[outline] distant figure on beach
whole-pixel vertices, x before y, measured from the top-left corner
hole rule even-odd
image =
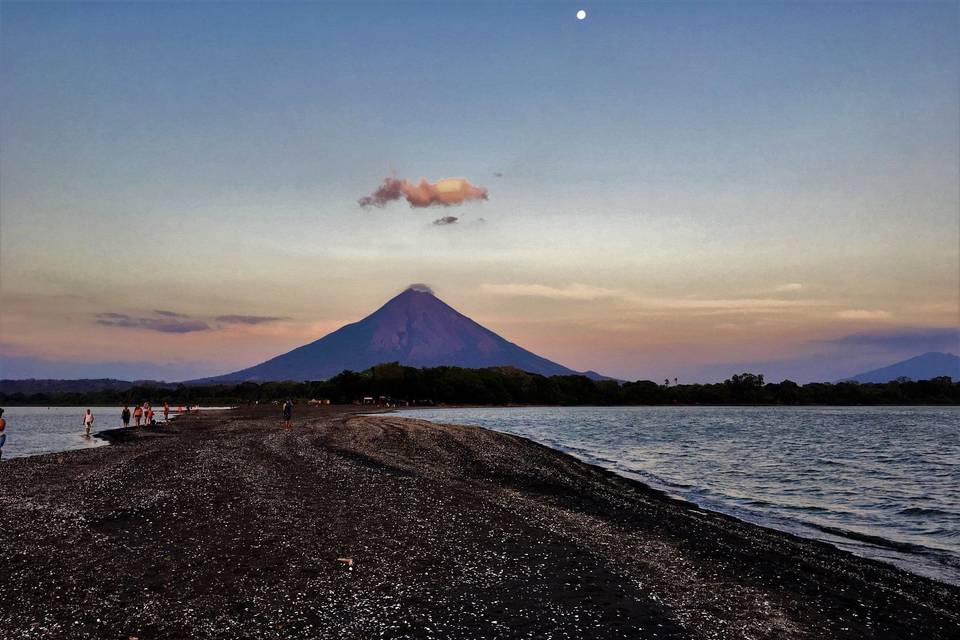
[[[292,428],[292,424],[291,422],[292,418],[293,402],[289,399],[282,405],[282,416],[284,429],[288,430]]]
[[[129,427],[130,417],[131,419],[131,413],[128,407],[125,405],[121,413],[121,418],[123,423],[123,427],[125,428]]]
[[[151,405],[148,403],[146,406],[146,424],[149,426],[155,426],[154,417],[155,413]]]
[[[170,407],[168,403],[169,402],[164,402],[163,410],[164,422],[167,422],[169,419]]]
[[[5,429],[6,425],[6,420],[2,417],[4,409],[0,408],[0,459],[2,459],[2,452],[6,437]]]
[[[141,425],[141,420],[143,416],[143,411],[142,407],[138,404],[135,408],[133,414],[136,428],[137,427],[138,429]]]
[[[90,409],[87,409],[84,417],[83,422],[85,429],[85,436],[89,437],[91,433],[91,429],[94,422],[94,417]]]

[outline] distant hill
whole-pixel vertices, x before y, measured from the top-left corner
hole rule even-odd
[[[0,384],[0,393],[9,395],[20,393],[27,395],[41,393],[46,394],[69,393],[85,393],[106,390],[122,391],[135,386],[133,382],[115,379],[78,379],[70,380],[48,379],[1,379]],[[144,381],[144,384],[157,384],[151,381]]]
[[[326,399],[335,404],[357,404],[367,397],[386,404],[440,405],[459,404],[496,406],[548,405],[626,406],[645,405],[689,406],[702,405],[827,405],[840,406],[863,405],[960,405],[960,382],[947,382],[943,379],[901,382],[832,384],[814,383],[799,385],[789,381],[761,384],[758,376],[746,374],[737,375],[721,383],[666,385],[651,381],[620,382],[607,380],[591,380],[581,375],[542,376],[508,366],[470,369],[448,366],[421,368],[384,363],[363,371],[346,371],[325,380],[252,382],[217,384],[175,384],[159,387],[134,386],[126,390],[102,390],[85,393],[33,394],[0,394],[0,406],[123,406],[149,399],[157,402],[166,401],[173,405],[232,406],[292,399],[300,404],[313,399]]]
[[[511,366],[528,372],[546,375],[568,375],[580,373],[535,354],[503,338],[447,305],[423,285],[413,285],[360,321],[345,326],[316,341],[249,368],[219,376],[190,381],[194,383],[209,383],[321,380],[329,378],[345,370],[362,371],[380,363],[397,362],[402,365],[416,367],[454,366],[468,368]],[[581,373],[595,379],[606,379],[595,372]]]
[[[926,380],[947,375],[956,381],[960,381],[960,357],[950,353],[930,352],[881,368],[861,373],[844,379],[864,383],[883,383],[903,377],[913,380]]]

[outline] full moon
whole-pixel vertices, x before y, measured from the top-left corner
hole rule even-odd
[[[578,20],[583,20],[585,19],[587,14],[585,10],[582,9],[577,11],[576,16]]]

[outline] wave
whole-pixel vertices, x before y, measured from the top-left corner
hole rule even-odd
[[[913,507],[909,507],[896,512],[900,515],[954,515],[946,511],[935,508]]]
[[[844,538],[906,553],[926,555],[943,555],[943,552],[920,545],[890,539],[876,535],[866,534],[837,527],[812,523],[804,523],[809,526],[829,534]]]

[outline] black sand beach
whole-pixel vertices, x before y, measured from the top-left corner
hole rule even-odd
[[[298,408],[292,433],[281,432],[275,406],[181,417],[160,433],[109,432],[115,446],[0,462],[0,638],[824,638],[960,638],[960,590],[811,541],[802,540],[673,501],[648,488],[526,440],[479,429],[382,416],[360,416],[354,408]],[[353,558],[352,569],[337,558]]]

